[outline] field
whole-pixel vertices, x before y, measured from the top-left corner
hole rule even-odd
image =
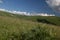
[[[47,17],[35,16],[30,16],[32,17],[28,16],[15,15],[10,13],[10,14],[6,12],[0,12],[0,40],[60,40],[60,17]]]

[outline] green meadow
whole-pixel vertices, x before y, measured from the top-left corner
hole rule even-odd
[[[25,16],[15,14],[7,13],[9,12],[4,12],[0,11],[0,40],[60,40],[60,17],[52,16],[48,17],[48,16],[46,17],[42,16],[44,17],[40,16],[27,16],[23,15]]]

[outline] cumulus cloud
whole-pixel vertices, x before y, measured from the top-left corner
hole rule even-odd
[[[0,0],[0,3],[4,3],[2,2],[4,1]]]
[[[0,11],[3,11],[15,14],[17,14],[29,16],[56,16],[54,14],[50,14],[44,13],[35,13],[37,14],[31,13],[31,14],[26,12],[16,11],[12,11],[0,8]]]
[[[1,9],[0,7],[0,11],[5,11],[5,9]]]
[[[12,11],[0,8],[0,11],[3,11],[15,14],[26,15],[28,15],[30,13],[18,11],[12,10]]]
[[[60,0],[46,0],[46,3],[54,10],[60,13]]]

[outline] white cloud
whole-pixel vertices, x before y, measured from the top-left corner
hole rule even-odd
[[[46,2],[51,8],[60,13],[60,0],[46,0]]]
[[[0,3],[4,3],[2,2],[4,1],[0,0]]]
[[[27,15],[27,12],[15,11],[16,10],[12,11],[0,8],[0,11],[3,11],[15,14],[26,15]]]
[[[54,14],[50,14],[44,13],[34,13],[36,14],[32,13],[30,15],[30,13],[18,11],[12,11],[0,8],[0,11],[3,11],[15,14],[17,14],[29,16],[56,16]]]
[[[31,14],[31,16],[55,16],[55,14],[51,14],[45,13],[37,13],[35,14]]]
[[[5,11],[5,9],[0,9],[0,11]]]

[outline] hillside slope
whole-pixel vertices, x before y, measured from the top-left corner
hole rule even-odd
[[[0,11],[0,16],[7,16],[17,18],[27,20],[35,22],[40,22],[50,24],[60,26],[60,17],[52,16],[27,16],[15,14],[10,13],[6,12],[4,12]]]
[[[4,14],[5,12],[4,11],[2,15],[0,15],[0,40],[60,40],[60,26],[52,25],[51,24],[42,23],[42,22],[36,22],[36,21],[33,21],[33,17],[30,17],[30,20],[29,20],[29,17],[25,16],[25,18],[21,16],[18,18],[18,16],[12,14],[8,14],[8,15],[7,14]],[[11,15],[13,15],[12,17]],[[36,18],[35,16],[34,18]],[[0,14],[2,13],[2,12]],[[4,16],[5,15],[5,16]],[[9,15],[10,15],[10,16]],[[26,19],[25,19],[26,18]],[[32,18],[32,19],[31,18]],[[27,19],[28,19],[28,20]],[[34,19],[35,20],[35,19]],[[32,20],[32,21],[31,21]]]

